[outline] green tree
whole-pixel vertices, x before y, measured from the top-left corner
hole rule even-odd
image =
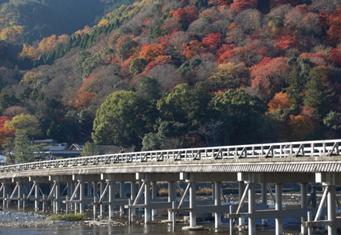
[[[328,127],[335,130],[340,131],[341,129],[341,113],[333,111],[332,111],[328,113],[323,120],[323,123]]]
[[[91,142],[86,142],[83,148],[81,155],[84,156],[91,156],[99,154],[99,152],[96,144]]]
[[[181,133],[181,132],[185,133],[188,131],[198,128],[208,117],[208,104],[210,100],[210,96],[208,92],[201,88],[192,88],[186,84],[178,84],[174,89],[161,99],[158,101],[157,106],[158,109],[161,114],[161,120],[171,122],[175,132]]]
[[[29,136],[35,136],[39,135],[41,131],[40,126],[39,120],[34,116],[30,114],[18,114],[20,115],[16,115],[8,124],[8,128],[16,130],[20,130],[24,132]]]
[[[216,134],[219,136],[215,138],[219,140],[219,144],[243,143],[250,142],[258,142],[263,137],[262,133],[263,129],[262,125],[264,120],[263,117],[266,107],[258,98],[250,96],[245,91],[237,89],[239,90],[228,90],[222,93],[216,94],[213,98],[210,105],[214,114],[212,119],[216,122],[220,123],[220,125],[216,126],[217,129]]]
[[[150,131],[154,121],[148,105],[146,101],[137,96],[135,92],[129,91],[119,91],[111,94],[107,98],[97,111],[96,117],[94,121],[92,137],[96,144],[111,144],[128,147],[133,145],[140,147],[143,136]]]
[[[303,101],[305,106],[307,106],[314,109],[316,117],[320,118],[324,116],[327,105],[327,96],[325,87],[321,80],[322,75],[322,71],[321,71],[317,68],[313,69],[312,69],[309,75],[309,79],[305,86],[304,99]]]
[[[13,151],[15,160],[17,163],[21,163],[30,162],[34,160],[34,151],[38,150],[30,143],[30,142],[28,133],[25,130],[19,129],[16,132],[14,142],[14,147]]]
[[[155,79],[149,77],[145,77],[141,79],[137,86],[136,91],[137,95],[145,99],[145,100],[154,101],[158,100],[161,96],[161,90],[159,82]]]
[[[143,72],[148,62],[143,58],[136,58],[134,59],[133,59],[130,65],[129,69],[130,73],[131,73],[135,75],[140,73]]]

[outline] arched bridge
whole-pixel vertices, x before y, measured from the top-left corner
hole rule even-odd
[[[335,234],[340,222],[336,212],[337,196],[336,186],[341,184],[341,139],[328,140],[228,146],[122,153],[57,160],[34,162],[0,167],[0,194],[4,210],[16,201],[19,210],[32,202],[35,211],[50,209],[55,213],[75,211],[82,213],[91,211],[96,219],[98,214],[103,218],[105,214],[111,220],[117,207],[122,215],[128,209],[128,219],[134,218],[138,207],[144,208],[144,219],[146,223],[154,219],[157,211],[168,210],[168,220],[175,223],[175,215],[181,213],[190,213],[189,229],[197,228],[197,217],[207,211],[215,214],[215,228],[221,227],[221,217],[225,215],[230,221],[230,234],[237,228],[247,227],[250,235],[256,234],[256,220],[275,218],[276,234],[283,234],[283,217],[298,217],[302,222],[301,233],[312,233],[316,226],[328,226],[328,235]],[[291,202],[283,201],[282,186],[287,183],[300,184],[300,204],[290,209]],[[212,198],[199,202],[197,185],[202,182],[212,182]],[[225,203],[221,200],[226,196],[221,186],[227,183],[238,185],[239,194],[231,197],[233,202]],[[318,198],[319,206],[309,203],[316,201],[314,190],[316,184],[322,184],[324,190]],[[162,188],[163,183],[167,183],[167,199],[160,198],[156,192]],[[273,199],[273,209],[269,208],[269,198]],[[327,220],[320,220],[325,212],[327,216]],[[242,218],[247,218],[248,222],[244,226]],[[273,197],[272,184],[276,190]],[[126,190],[127,182],[131,189]],[[326,201],[328,206],[323,209]],[[309,188],[311,193],[306,193]]]

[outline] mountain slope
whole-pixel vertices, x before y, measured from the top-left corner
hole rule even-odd
[[[56,33],[58,35],[66,33],[68,34],[82,28],[86,25],[92,25],[106,12],[111,10],[124,3],[129,3],[129,0],[85,0],[87,1],[79,0],[9,0],[0,2],[0,39],[8,40],[14,42],[19,40],[19,42],[31,42]]]
[[[26,45],[20,56],[33,60],[37,67],[24,73],[20,83],[1,91],[3,96],[13,94],[18,101],[15,105],[22,107],[39,118],[45,136],[57,138],[72,142],[89,140],[96,111],[110,93],[120,90],[132,90],[138,92],[145,77],[154,78],[161,88],[160,97],[147,98],[154,106],[154,116],[146,131],[139,136],[140,141],[125,144],[141,146],[143,142],[158,147],[205,145],[316,138],[340,136],[340,87],[341,65],[340,22],[341,4],[339,0],[314,1],[298,0],[273,0],[269,1],[243,0],[226,1],[214,0],[160,0],[156,1],[144,0],[109,13],[96,25],[62,37],[53,36],[44,39],[36,45]],[[8,113],[14,103],[5,104],[2,100],[2,113]],[[113,141],[103,141],[107,144],[118,144]],[[203,94],[208,96],[204,99],[200,99]]]

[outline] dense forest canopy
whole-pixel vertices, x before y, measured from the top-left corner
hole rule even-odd
[[[65,142],[89,143],[125,146],[134,146],[138,149],[150,149],[294,140],[333,138],[341,137],[341,82],[341,0],[270,0],[266,1],[246,0],[169,0],[105,1],[88,16],[87,12],[95,0],[89,1],[77,11],[77,17],[71,13],[78,1],[26,1],[2,1],[0,12],[6,10],[8,18],[14,20],[12,26],[24,25],[22,45],[14,47],[11,38],[1,38],[0,47],[0,146],[11,149],[17,134],[21,139],[28,126],[35,126],[35,131],[29,130],[28,138],[52,138]],[[53,13],[73,23],[64,28],[55,20],[48,21],[28,15],[29,21],[22,21],[10,16],[12,11],[18,13],[22,7],[31,7],[46,12],[57,3],[61,10]],[[0,32],[7,30],[6,17],[0,17]],[[99,19],[95,20],[105,9],[112,9]],[[68,12],[61,9],[66,6],[71,6]],[[42,27],[40,21],[46,21]],[[37,35],[38,31],[45,34]],[[47,36],[32,42],[42,36]]]

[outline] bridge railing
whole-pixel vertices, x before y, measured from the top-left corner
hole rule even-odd
[[[332,156],[333,155],[340,156],[341,148],[341,139],[335,139],[333,140],[307,141],[301,142],[288,142],[261,144],[247,145],[222,146],[218,147],[200,148],[178,149],[154,151],[146,151],[126,153],[121,153],[84,157],[72,158],[56,160],[43,161],[4,166],[0,167],[0,172],[19,172],[31,170],[64,168],[86,166],[103,166],[124,163],[158,162],[193,161],[207,160],[246,159],[265,159],[269,158],[310,157]]]

